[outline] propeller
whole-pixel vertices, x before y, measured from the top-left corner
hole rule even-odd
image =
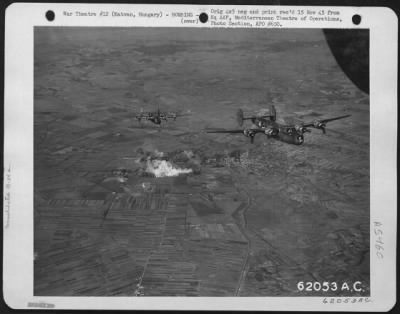
[[[315,120],[313,123],[313,127],[317,129],[321,129],[324,135],[325,133],[326,135],[326,123],[322,122],[324,121]]]
[[[267,128],[269,129],[265,129],[264,133],[268,136],[277,136],[279,132],[279,130],[275,128]]]
[[[252,144],[254,144],[254,138],[256,134],[256,132],[252,129],[244,129],[243,131],[244,135],[250,138],[251,145]]]
[[[296,125],[295,128],[298,133],[303,134],[307,132],[309,132],[310,134],[311,130],[307,128],[302,125]]]

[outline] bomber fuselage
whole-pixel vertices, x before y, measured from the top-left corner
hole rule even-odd
[[[269,137],[274,138],[283,142],[296,145],[300,145],[304,143],[304,138],[303,133],[299,131],[299,130],[292,126],[284,125],[272,120],[264,119],[255,119],[251,121],[258,127],[265,130],[265,134]]]

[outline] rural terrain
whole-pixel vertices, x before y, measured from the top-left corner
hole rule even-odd
[[[369,96],[357,88],[344,74],[333,57],[321,30],[225,29],[65,28],[35,28],[34,74],[34,294],[41,296],[282,296],[369,295],[370,278],[369,251]],[[254,145],[242,134],[206,134],[206,127],[237,128],[236,110],[242,108],[248,112],[268,108],[272,103],[276,106],[278,119],[311,121],[315,119],[350,114],[350,118],[329,123],[325,136],[319,129],[305,134],[304,145],[294,146],[257,134]],[[164,123],[159,127],[147,121],[138,122],[133,118],[141,110],[190,111],[192,115]],[[361,283],[362,291],[298,291],[298,282],[314,282]]]

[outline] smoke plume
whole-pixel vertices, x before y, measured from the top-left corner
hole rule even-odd
[[[177,176],[181,174],[185,174],[192,173],[193,170],[188,168],[179,168],[172,165],[169,161],[163,160],[152,160],[148,159],[147,162],[146,172],[151,173],[155,175],[155,177],[162,177]]]

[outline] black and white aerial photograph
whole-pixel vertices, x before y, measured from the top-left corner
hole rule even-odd
[[[34,296],[118,296],[141,297],[151,296],[258,297],[331,296],[370,296],[370,109],[369,86],[369,29],[299,29],[148,27],[56,27],[34,26],[34,35],[34,270]]]

